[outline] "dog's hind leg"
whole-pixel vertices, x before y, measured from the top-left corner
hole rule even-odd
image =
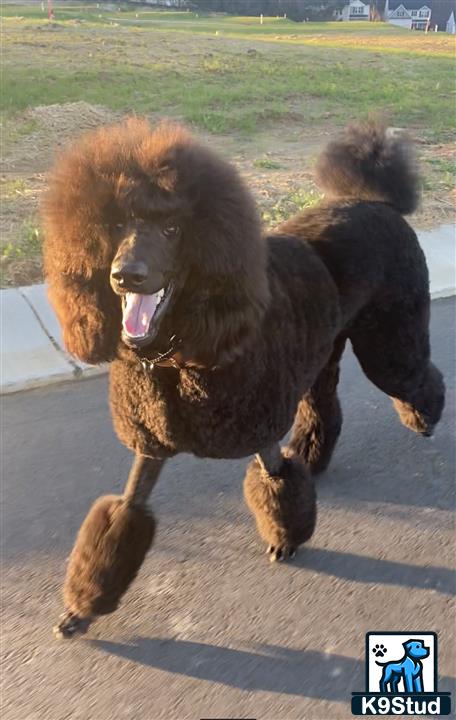
[[[91,508],[80,529],[69,562],[63,591],[66,610],[54,630],[56,636],[66,638],[85,631],[96,616],[111,613],[116,609],[122,596],[135,577],[153,540],[155,529],[154,517],[146,505],[147,499],[158,479],[164,460],[137,455],[132,466],[123,496],[101,496]]]
[[[392,693],[394,693],[398,692],[399,685],[400,681],[400,677],[396,675],[391,679],[390,688]]]
[[[388,693],[388,686],[394,682],[394,676],[392,672],[391,673],[391,669],[388,665],[383,668],[382,674],[379,685],[379,689],[381,693]]]
[[[342,426],[342,412],[337,392],[337,388],[340,372],[340,360],[343,353],[347,337],[340,336],[336,341],[330,359],[319,375],[311,389],[301,400],[298,406],[293,427],[291,440],[285,452],[291,457],[297,455],[306,465],[313,475],[323,472],[329,463],[336,445]]]
[[[286,458],[282,454],[278,443],[260,451],[248,467],[244,482],[244,494],[248,506],[255,517],[259,534],[267,543],[271,561],[278,561],[293,557],[298,546],[310,538],[314,530],[316,518],[316,499],[313,481],[304,464],[299,458]]]
[[[377,304],[373,304],[361,313],[354,323],[349,335],[355,353],[365,374],[377,387],[390,396],[402,423],[411,430],[426,436],[430,436],[441,415],[444,404],[445,389],[442,375],[430,360],[429,329],[429,301],[426,293],[411,298],[403,297],[396,303],[389,302],[387,307]]]

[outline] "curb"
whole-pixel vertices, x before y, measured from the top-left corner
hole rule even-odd
[[[419,241],[425,255],[429,271],[431,298],[435,299],[452,296],[456,294],[456,225],[443,225],[436,229],[428,231],[420,231],[417,233]]]
[[[54,312],[47,299],[47,289],[45,284],[25,287],[13,288],[0,291],[0,306],[2,322],[0,352],[0,394],[7,394],[65,381],[82,379],[105,373],[108,365],[93,366],[77,361],[64,350],[60,328]]]
[[[47,299],[46,284],[0,290],[0,309],[2,322],[0,350],[0,395],[7,394],[65,381],[79,380],[107,373],[108,365],[92,366],[76,360],[65,351],[58,321]],[[455,226],[446,224],[435,230],[417,233],[429,267],[431,298],[436,299],[456,295],[456,249]]]

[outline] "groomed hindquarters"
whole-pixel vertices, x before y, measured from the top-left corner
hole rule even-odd
[[[317,177],[320,185],[331,199],[338,201],[361,201],[384,203],[385,220],[384,231],[377,235],[375,251],[380,259],[379,270],[383,276],[369,301],[354,317],[347,332],[356,355],[367,377],[384,392],[391,396],[403,424],[414,431],[429,436],[442,414],[445,390],[442,375],[430,360],[429,323],[430,313],[429,280],[425,258],[414,232],[400,216],[392,213],[391,207],[403,216],[416,210],[419,199],[420,182],[412,146],[406,137],[389,130],[381,123],[372,121],[350,125],[338,139],[328,145],[318,162]]]

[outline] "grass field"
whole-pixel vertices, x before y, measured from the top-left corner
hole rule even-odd
[[[131,112],[144,113],[154,120],[164,116],[182,118],[238,164],[257,196],[267,223],[272,224],[319,198],[311,180],[311,164],[318,149],[346,122],[374,111],[383,113],[393,125],[409,128],[419,139],[425,167],[425,195],[430,202],[420,220],[445,218],[451,212],[455,161],[450,144],[454,137],[454,38],[442,33],[414,33],[379,23],[295,23],[282,19],[243,18],[154,11],[128,7],[85,5],[56,6],[54,20],[49,23],[39,1],[21,5],[4,5],[3,70],[4,158],[2,231],[4,284],[39,279],[39,226],[36,219],[36,205],[45,183],[43,175],[52,157],[52,149],[85,129]]]

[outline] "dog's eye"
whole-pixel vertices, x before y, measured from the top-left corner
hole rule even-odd
[[[162,230],[163,234],[167,237],[172,237],[178,235],[180,231],[180,228],[178,224],[174,222],[170,222],[170,223],[164,226]]]

